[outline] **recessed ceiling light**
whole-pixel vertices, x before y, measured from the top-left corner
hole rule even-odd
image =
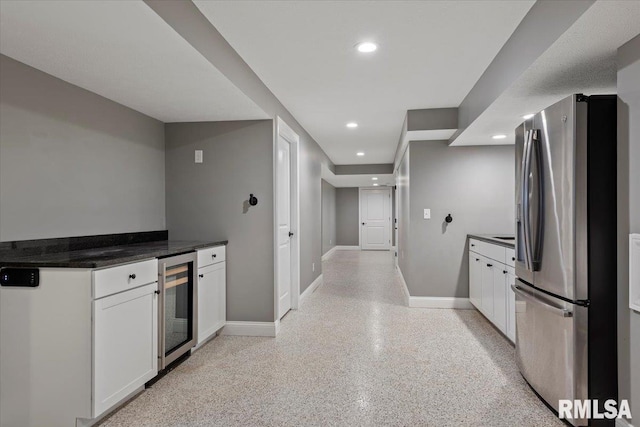
[[[375,181],[379,179],[376,177],[372,177],[372,181],[373,180]]]
[[[492,138],[495,139],[505,139],[506,137],[506,135],[502,134],[496,134],[498,135],[493,135]]]
[[[377,50],[377,46],[375,43],[369,42],[362,42],[358,44],[357,43],[356,47],[359,52],[365,53],[369,53],[373,52]]]
[[[375,183],[374,182],[373,186],[379,186],[379,184]]]
[[[533,115],[535,114],[527,114],[523,116],[523,119],[527,120],[535,116]]]
[[[358,126],[358,124],[354,122],[350,122],[345,125],[349,128],[357,128]]]
[[[356,152],[357,156],[363,156],[366,154],[363,152],[357,152],[357,154]]]

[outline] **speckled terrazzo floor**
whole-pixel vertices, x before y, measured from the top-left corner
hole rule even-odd
[[[339,251],[323,264],[324,282],[304,303],[300,310],[291,312],[284,318],[277,338],[236,337],[222,336],[215,339],[133,401],[102,423],[103,427],[130,426],[425,426],[560,426],[564,425],[533,394],[519,374],[514,359],[514,348],[478,312],[470,310],[410,309],[404,306],[402,289],[390,252]]]

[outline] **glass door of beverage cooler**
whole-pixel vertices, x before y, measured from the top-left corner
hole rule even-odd
[[[159,312],[159,369],[161,370],[187,352],[194,346],[196,341],[195,306],[195,254],[188,254],[175,257],[160,259],[159,268],[160,281],[159,285],[161,294]]]

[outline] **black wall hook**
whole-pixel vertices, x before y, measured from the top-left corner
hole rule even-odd
[[[250,194],[249,200],[249,204],[252,206],[254,206],[258,204],[258,199],[252,194]]]
[[[452,222],[453,220],[453,216],[452,218],[451,214],[449,214],[445,217],[445,221],[447,224]]]

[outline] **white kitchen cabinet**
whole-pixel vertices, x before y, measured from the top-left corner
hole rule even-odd
[[[158,337],[157,328],[158,322],[157,283],[153,283],[93,301],[94,367],[93,394],[93,417],[99,416],[157,375],[158,369]]]
[[[507,283],[506,277],[507,271],[502,263],[494,268],[493,295],[494,305],[493,322],[502,332],[506,334],[507,314],[507,293],[506,289]]]
[[[198,333],[197,345],[200,345],[212,336],[224,326],[226,322],[226,275],[225,246],[209,248],[198,251]]]
[[[481,257],[482,267],[482,272],[481,276],[482,284],[482,300],[481,306],[483,314],[490,319],[493,319],[494,313],[494,264],[495,262],[485,257]]]
[[[482,294],[482,265],[481,260],[479,255],[469,252],[469,295],[470,301],[474,306],[479,307],[481,306]]]
[[[514,292],[510,286],[515,285],[515,269],[511,267],[507,267],[507,272],[505,276],[506,282],[506,291],[507,295],[506,306],[507,307],[506,312],[507,316],[506,325],[506,329],[505,333],[509,339],[513,342],[515,342],[516,332],[515,307],[516,300]]]
[[[94,270],[85,268],[39,268],[40,282],[38,287],[0,287],[0,426],[41,427],[60,427],[88,425],[142,388],[157,372],[157,269],[157,259]]]
[[[490,321],[513,342],[515,342],[515,295],[510,286],[515,283],[515,271],[512,265],[513,249],[474,239],[469,240],[469,298],[471,303]]]

